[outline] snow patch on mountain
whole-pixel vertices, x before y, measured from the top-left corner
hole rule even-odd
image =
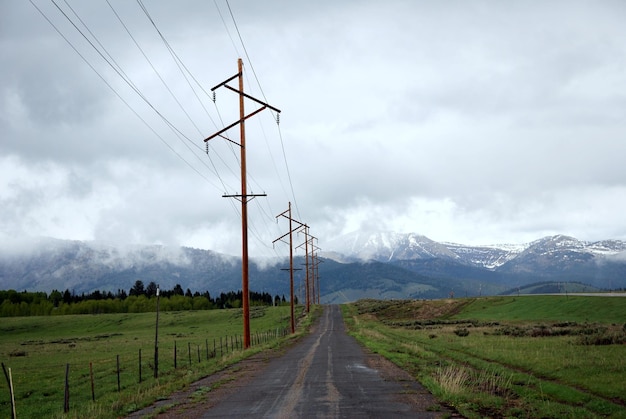
[[[513,259],[522,252],[528,248],[528,244],[508,244],[488,245],[470,246],[452,243],[444,243],[447,247],[466,263],[476,266],[488,269],[494,269],[504,264]]]
[[[327,242],[330,252],[321,252],[322,256],[344,263],[351,261],[368,261],[391,262],[395,261],[439,258],[477,267],[494,270],[521,257],[537,256],[554,257],[558,259],[587,258],[601,258],[611,257],[616,260],[619,256],[626,253],[626,242],[615,240],[608,240],[593,242],[587,242],[565,235],[548,236],[528,243],[516,244],[479,245],[473,246],[446,242],[440,243],[418,234],[412,233],[405,234],[390,232],[359,231],[343,235]]]
[[[391,232],[358,231],[339,236],[327,242],[327,247],[332,251],[320,253],[324,256],[339,261],[372,261],[388,262],[396,260],[406,260],[441,257],[456,258],[456,255],[443,245],[424,236],[412,233],[406,234]],[[337,255],[341,255],[338,259]]]

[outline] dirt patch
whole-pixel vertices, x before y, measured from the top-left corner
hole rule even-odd
[[[354,304],[361,314],[368,313],[375,316],[381,320],[425,320],[447,318],[456,314],[461,310],[463,306],[469,303],[469,300],[443,299],[445,300],[361,300]]]

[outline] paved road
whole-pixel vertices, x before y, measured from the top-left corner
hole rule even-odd
[[[283,356],[272,360],[263,372],[223,399],[200,417],[207,418],[218,418],[240,416],[283,418],[310,417],[338,418],[367,417],[438,417],[446,412],[430,412],[426,410],[436,404],[432,396],[413,380],[396,381],[384,379],[380,372],[370,367],[373,355],[367,355],[355,340],[347,334],[338,306],[326,306],[318,325],[310,335],[304,338]]]

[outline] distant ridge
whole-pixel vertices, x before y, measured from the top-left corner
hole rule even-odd
[[[626,242],[618,240],[586,242],[564,235],[549,236],[521,245],[472,246],[437,242],[418,234],[403,234],[387,232],[359,232],[338,237],[325,243],[324,250],[317,255],[324,261],[319,267],[322,302],[343,302],[363,298],[444,298],[453,296],[495,295],[539,282],[581,283],[585,287],[602,290],[626,288]],[[11,243],[5,241],[0,246],[0,289],[9,289],[34,291],[69,290],[76,292],[128,290],[136,280],[158,283],[167,288],[180,284],[183,288],[212,294],[241,289],[241,267],[239,258],[208,250],[152,245],[115,246],[102,243],[39,238]],[[255,291],[281,295],[289,293],[288,275],[278,269],[284,266],[285,260],[275,259],[258,264],[253,261],[250,266],[250,288]],[[305,272],[297,271],[296,288],[301,291]],[[298,256],[297,266],[304,264],[304,256]]]

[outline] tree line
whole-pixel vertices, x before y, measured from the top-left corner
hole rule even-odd
[[[151,282],[146,285],[138,279],[128,292],[119,288],[115,293],[108,291],[96,291],[78,294],[68,289],[64,291],[53,290],[49,293],[8,290],[0,290],[0,317],[47,315],[121,313],[133,313],[156,311],[157,287],[156,283]],[[159,309],[163,311],[202,310],[233,308],[241,308],[242,296],[242,290],[236,291],[223,292],[213,298],[208,291],[201,292],[193,292],[188,288],[185,292],[179,283],[171,289],[159,289]],[[287,303],[284,296],[273,296],[266,292],[262,293],[251,291],[249,299],[251,305],[278,305]]]

